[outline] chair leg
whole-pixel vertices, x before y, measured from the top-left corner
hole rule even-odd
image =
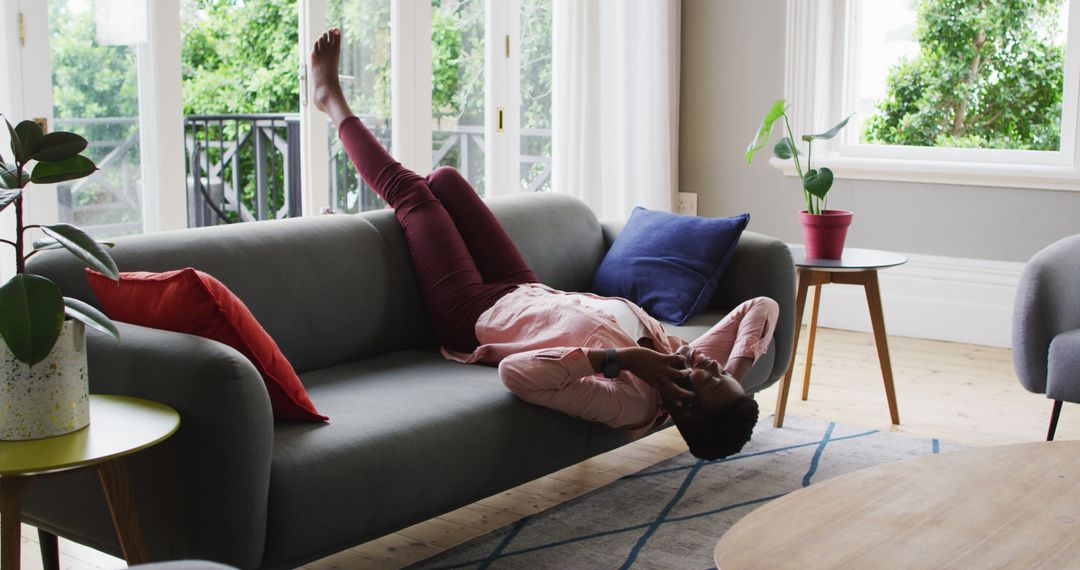
[[[1060,400],[1055,400],[1052,411],[1047,437],[1046,441],[1053,441],[1055,434],[1063,402]]]
[[[41,553],[43,570],[60,570],[58,547],[58,539],[56,535],[42,529],[38,529],[39,544]]]

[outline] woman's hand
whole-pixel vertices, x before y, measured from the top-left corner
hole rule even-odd
[[[623,369],[628,371],[640,378],[659,391],[664,398],[673,402],[678,402],[684,399],[694,398],[695,394],[675,384],[675,380],[687,374],[685,356],[678,354],[663,354],[644,347],[630,347],[619,349],[619,357],[623,365]]]

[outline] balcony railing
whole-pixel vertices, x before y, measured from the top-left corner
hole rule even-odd
[[[68,130],[82,134],[90,141],[85,154],[95,161],[100,170],[89,177],[57,184],[59,221],[84,225],[96,236],[117,236],[142,232],[141,182],[138,146],[139,140],[138,119],[134,117],[102,117],[98,118],[58,118],[55,122],[57,130]]]
[[[301,214],[299,114],[259,114],[255,115],[192,115],[184,118],[188,222],[191,227],[289,217]],[[107,237],[142,232],[142,209],[138,118],[132,117],[56,119],[57,128],[79,132],[91,141],[87,152],[102,170],[87,178],[58,185],[61,220],[81,224],[96,236]],[[433,164],[450,164],[476,181],[477,190],[483,195],[484,135],[482,127],[462,126],[434,131]],[[328,198],[332,208],[340,212],[358,212],[386,206],[361,180],[331,128]],[[550,130],[525,129],[523,133],[521,164],[524,191],[546,191],[551,182]],[[368,117],[361,117],[379,141],[393,150],[389,127]]]
[[[301,200],[300,185],[300,124],[298,114],[253,114],[249,115],[194,115],[185,117],[185,146],[187,161],[188,217],[190,227],[247,221],[275,219],[300,215]]]

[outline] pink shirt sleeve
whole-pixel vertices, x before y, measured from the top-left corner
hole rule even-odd
[[[499,365],[499,374],[504,384],[516,395],[524,401],[556,410],[578,418],[600,422],[614,428],[634,429],[652,425],[658,416],[656,394],[648,385],[626,373],[613,380],[595,375],[584,349],[563,347],[530,351],[506,357]]]

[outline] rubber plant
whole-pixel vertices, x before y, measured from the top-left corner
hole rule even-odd
[[[26,272],[26,259],[44,250],[65,248],[89,267],[117,281],[119,277],[118,270],[107,249],[111,244],[96,241],[77,227],[64,223],[48,225],[25,225],[23,219],[24,194],[30,184],[51,184],[86,177],[97,170],[95,162],[80,154],[87,146],[87,140],[72,132],[56,131],[45,134],[37,123],[24,120],[14,127],[5,119],[11,142],[12,163],[7,161],[0,153],[0,211],[14,206],[14,240],[0,239],[5,244],[15,248],[16,274],[0,288],[0,335],[15,358],[31,367],[45,359],[57,341],[66,318],[76,319],[97,330],[118,337],[117,327],[103,314],[86,302],[63,296],[58,286],[47,278]],[[33,242],[31,252],[25,246],[25,234],[32,229],[38,229],[46,236]]]
[[[833,183],[834,177],[833,172],[827,166],[816,170],[812,166],[812,145],[815,140],[825,140],[832,139],[846,126],[852,114],[827,131],[819,134],[804,135],[800,138],[807,145],[805,170],[800,160],[802,153],[795,144],[795,136],[788,121],[786,99],[776,100],[763,120],[754,138],[744,154],[748,165],[752,163],[753,156],[768,144],[775,123],[782,118],[787,133],[773,148],[773,154],[782,160],[793,159],[796,172],[801,180],[808,214],[821,214],[827,203],[827,195]]]

